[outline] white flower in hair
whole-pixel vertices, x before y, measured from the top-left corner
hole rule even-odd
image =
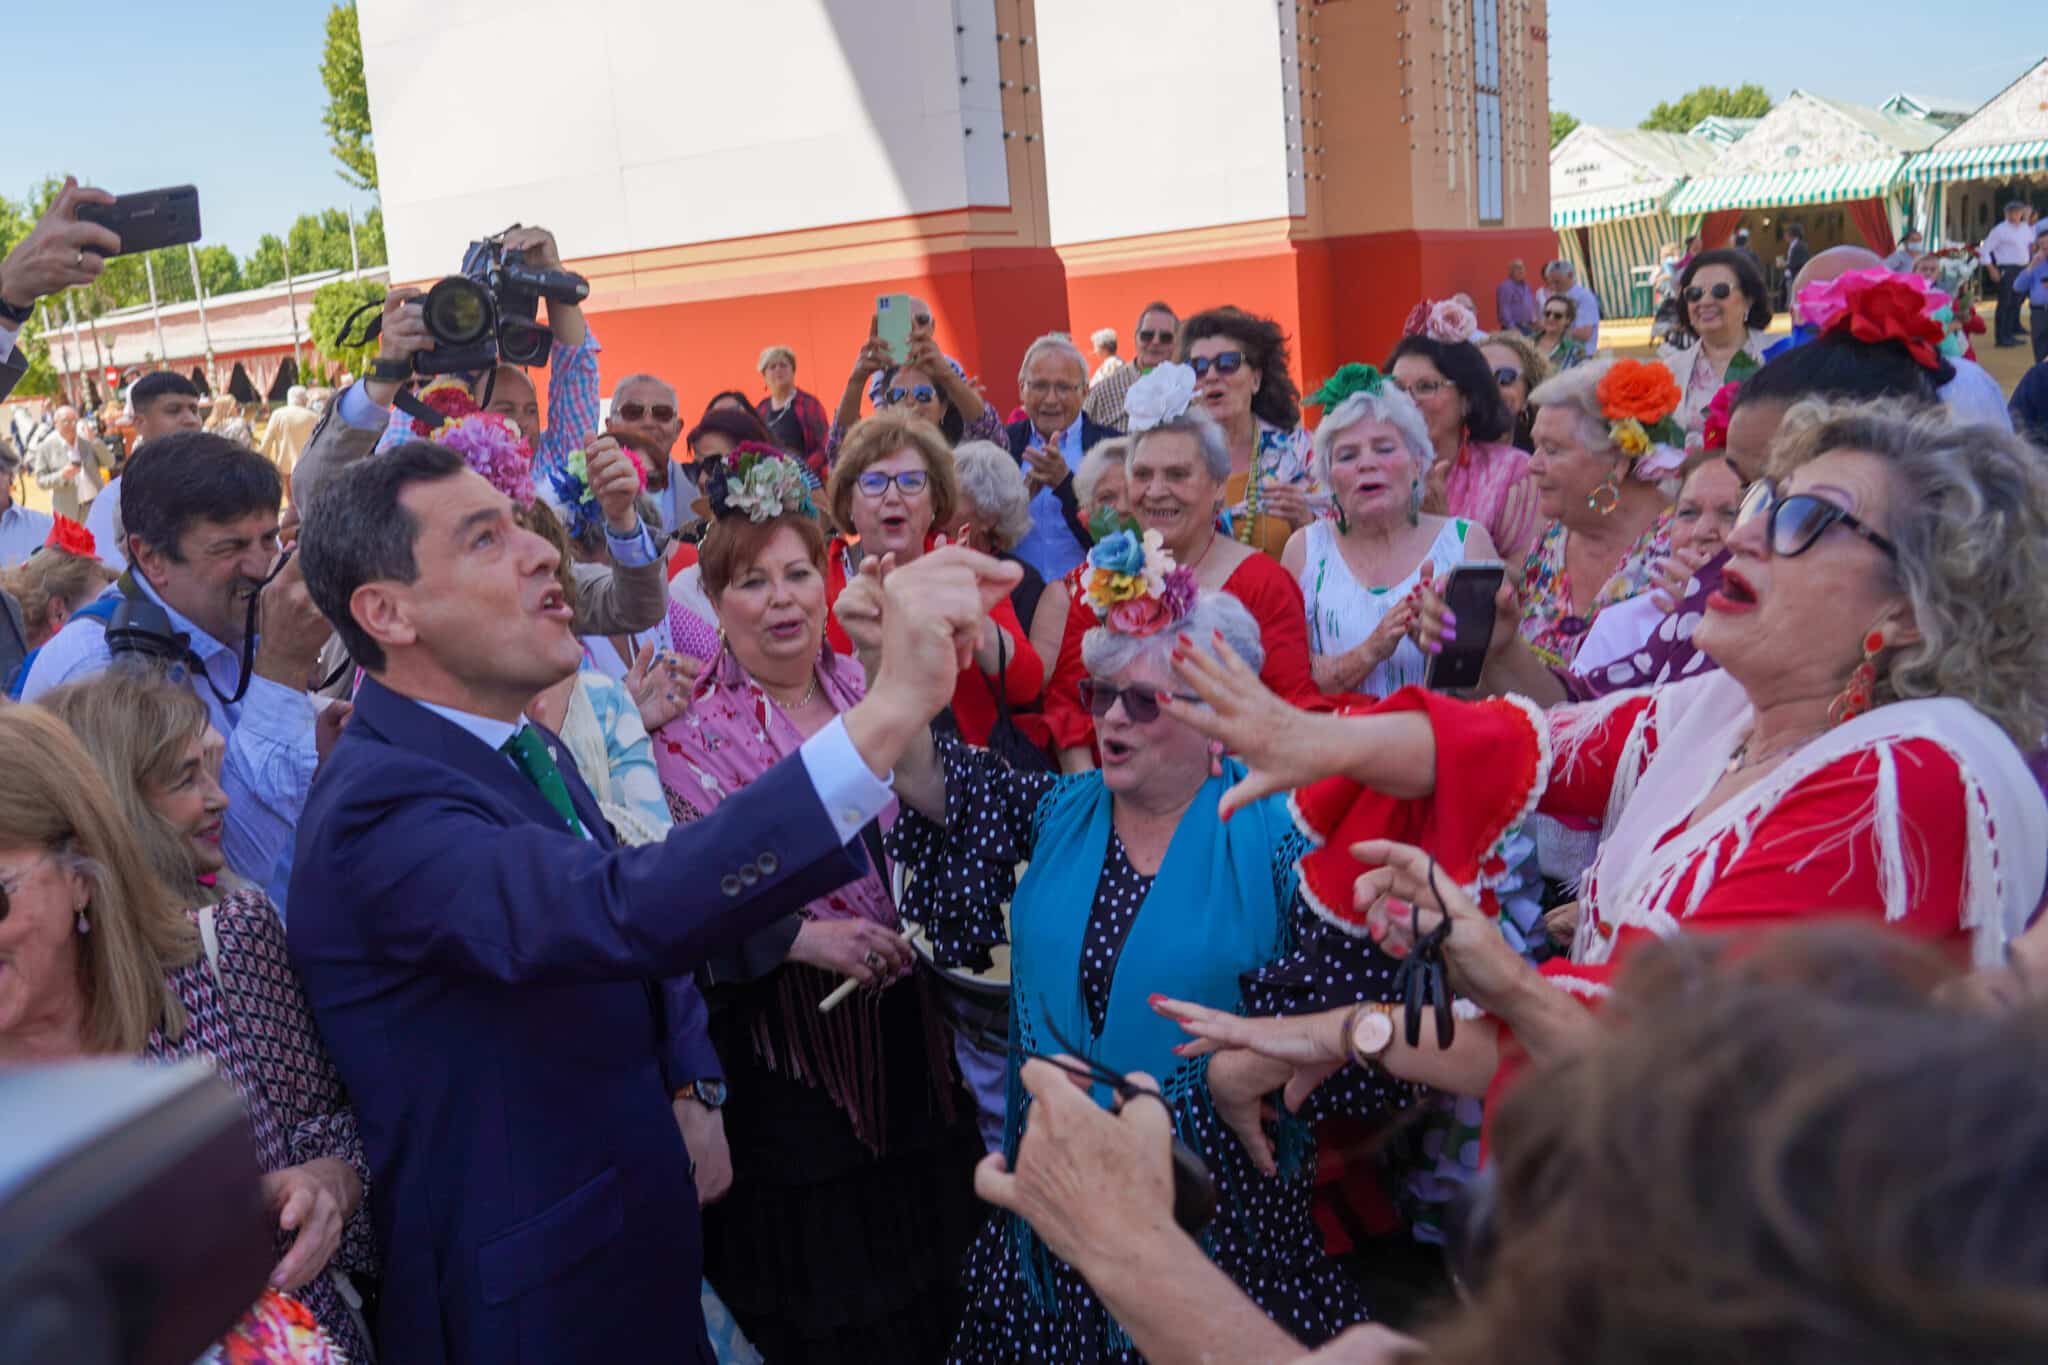
[[[1136,434],[1183,415],[1193,400],[1197,383],[1196,375],[1190,366],[1167,361],[1136,380],[1127,392],[1125,400],[1126,431]]]

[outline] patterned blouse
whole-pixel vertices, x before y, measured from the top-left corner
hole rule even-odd
[[[1274,483],[1298,487],[1307,497],[1311,515],[1327,515],[1332,501],[1315,471],[1310,434],[1300,426],[1285,430],[1256,417],[1256,442],[1249,474],[1231,474],[1225,488],[1226,509],[1224,528],[1242,542],[1277,557],[1294,528],[1286,522],[1260,512],[1259,495],[1263,484]]]
[[[348,1223],[330,1269],[368,1273],[376,1268],[367,1197],[369,1172],[354,1114],[336,1070],[317,1037],[303,990],[288,962],[284,932],[273,905],[258,890],[234,892],[212,907],[218,947],[218,976],[204,954],[168,977],[188,1016],[187,1029],[175,1043],[154,1031],[143,1048],[144,1057],[169,1062],[205,1056],[232,1085],[248,1110],[260,1164],[267,1173],[328,1156],[345,1162],[364,1184],[365,1197]],[[331,1277],[322,1274],[294,1292],[352,1361],[373,1358]],[[290,1239],[279,1237],[280,1255]]]
[[[1567,530],[1561,522],[1552,522],[1526,563],[1521,634],[1530,647],[1550,668],[1569,668],[1592,623],[1607,606],[1636,596],[1650,588],[1653,564],[1669,555],[1668,532],[1671,514],[1667,508],[1638,538],[1596,595],[1587,614],[1580,616],[1574,611],[1574,595],[1566,564]]]
[[[1485,526],[1502,561],[1511,566],[1522,562],[1536,546],[1542,520],[1533,483],[1528,476],[1530,455],[1510,444],[1466,440],[1462,441],[1458,455],[1447,471],[1439,464],[1431,473],[1432,486],[1441,477],[1443,490],[1440,497],[1433,492],[1425,504],[1425,511],[1475,521]]]

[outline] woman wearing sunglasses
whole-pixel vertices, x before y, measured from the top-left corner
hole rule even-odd
[[[833,602],[857,574],[862,560],[889,557],[897,566],[919,558],[941,534],[957,537],[962,521],[961,498],[952,450],[936,426],[893,408],[855,425],[839,451],[826,492],[827,506],[841,533],[830,542],[826,575],[827,603]],[[987,744],[999,718],[997,688],[1008,707],[1030,706],[1043,690],[1046,671],[1012,605],[1001,602],[985,623],[974,656],[975,667],[960,671],[951,712],[961,734],[972,744]],[[836,649],[851,650],[851,643],[835,621],[829,624],[829,637]]]
[[[1772,317],[1766,285],[1752,255],[1726,248],[1700,253],[1682,270],[1678,284],[1678,330],[1674,339],[1659,347],[1658,358],[1672,371],[1684,394],[1676,418],[1689,433],[1699,430],[1709,403],[1723,384],[1742,381],[1762,366],[1765,335]]]
[[[1223,490],[1231,534],[1240,542],[1277,558],[1293,531],[1328,511],[1330,499],[1313,472],[1309,437],[1301,425],[1300,398],[1290,375],[1286,336],[1277,323],[1231,306],[1200,312],[1181,324],[1178,359],[1193,370],[1201,405],[1222,429],[1232,465]]]
[[[271,1286],[301,1301],[351,1359],[370,1359],[369,1344],[329,1271],[374,1271],[375,1255],[365,1197],[368,1172],[355,1116],[314,1027],[300,983],[288,964],[283,926],[267,897],[236,879],[221,855],[220,832],[227,801],[218,783],[222,741],[191,689],[120,669],[46,694],[38,704],[0,708],[0,765],[8,775],[0,796],[0,1066],[108,1054],[171,1062],[204,1056],[233,1087],[246,1108],[278,1241]]]
[[[1012,1033],[1005,1154],[1013,1159],[1028,1105],[1016,1078],[1022,1054],[1058,1051],[1063,1037],[1118,1074],[1141,1070],[1156,1077],[1187,1145],[1203,1153],[1216,1182],[1218,1214],[1204,1234],[1212,1258],[1299,1339],[1320,1343],[1366,1313],[1358,1288],[1326,1257],[1308,1208],[1315,1149],[1307,1126],[1326,1113],[1381,1113],[1406,1102],[1399,1090],[1364,1072],[1278,1123],[1278,1154],[1260,1119],[1261,1100],[1277,1083],[1275,1066],[1246,1056],[1214,1069],[1174,1055],[1179,1032],[1147,1008],[1148,994],[1188,990],[1219,1010],[1285,1013],[1329,1007],[1325,994],[1391,996],[1393,965],[1360,938],[1323,953],[1316,919],[1296,893],[1296,859],[1306,850],[1280,796],[1252,805],[1224,824],[1217,799],[1243,771],[1197,732],[1160,711],[1161,696],[1185,693],[1177,657],[1214,650],[1217,638],[1255,669],[1263,659],[1258,625],[1235,597],[1197,588],[1193,571],[1127,530],[1099,541],[1090,553],[1087,606],[1100,622],[1085,635],[1083,699],[1094,715],[1102,768],[1064,776],[1015,771],[995,756],[944,740],[905,755],[893,774],[906,810],[889,843],[916,870],[903,910],[926,927],[941,964],[986,965],[991,945],[1010,942]],[[966,1263],[968,1309],[953,1347],[953,1360],[1136,1362],[1136,1350],[1081,1278],[1022,1225],[998,1214],[985,1227]],[[867,578],[842,597],[839,611],[867,655],[880,630],[880,589]],[[1310,957],[1345,962],[1314,982],[1291,973]]]
[[[1433,460],[1426,478],[1424,510],[1430,513],[1464,518],[1484,526],[1513,577],[1535,545],[1542,525],[1530,472],[1530,455],[1509,444],[1515,427],[1490,365],[1473,343],[1417,333],[1404,336],[1395,346],[1384,369],[1394,386],[1409,397],[1422,415],[1432,445]]]
[[[1527,338],[1517,332],[1503,331],[1489,335],[1479,346],[1482,356],[1490,368],[1513,421],[1512,443],[1518,449],[1534,452],[1532,430],[1534,410],[1529,401],[1529,394],[1551,376],[1552,367]]]
[[[1179,680],[1214,709],[1170,701],[1172,713],[1246,756],[1255,775],[1232,802],[1288,788],[1334,857],[1303,870],[1311,890],[1343,923],[1403,950],[1415,934],[1479,913],[1464,888],[1478,878],[1489,836],[1524,810],[1605,821],[1605,835],[1586,881],[1570,960],[1536,971],[1491,932],[1452,932],[1442,945],[1452,983],[1488,1017],[1459,1023],[1447,1053],[1427,1026],[1400,1073],[1475,1095],[1494,1080],[1506,1035],[1538,1062],[1579,1045],[1612,966],[1645,942],[1682,933],[1745,932],[1820,915],[1867,919],[1982,966],[1998,964],[2041,900],[2048,805],[2024,758],[2048,733],[2048,600],[2037,589],[2048,568],[2048,470],[2025,442],[1989,426],[1953,425],[1939,409],[1810,401],[1790,413],[1730,541],[1731,561],[1696,633],[1721,669],[1676,683],[1539,714],[1518,698],[1469,703],[1408,691],[1366,716],[1335,718],[1300,713],[1269,697],[1244,665],[1193,661]],[[1428,830],[1419,848],[1380,842],[1363,851],[1375,871],[1342,852],[1354,840],[1415,837],[1400,830]]]
[[[1572,334],[1577,312],[1577,302],[1567,295],[1550,295],[1544,300],[1539,316],[1535,345],[1554,371],[1562,372],[1584,361],[1586,354],[1584,343]]]
[[[1003,442],[1000,418],[965,377],[960,367],[940,351],[933,337],[933,323],[929,308],[922,300],[913,300],[913,317],[907,356],[894,356],[873,325],[851,371],[826,440],[826,465],[836,465],[844,438],[861,419],[862,394],[869,399],[876,414],[892,409],[929,423],[941,432],[950,448],[970,439]]]

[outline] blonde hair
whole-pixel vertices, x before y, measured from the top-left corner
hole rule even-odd
[[[189,746],[206,735],[211,719],[194,691],[150,673],[121,667],[50,691],[37,701],[66,724],[90,754],[110,789],[123,825],[133,833],[154,874],[186,908],[195,909],[218,900],[222,893],[199,884],[185,837],[154,809],[148,795],[172,782]]]
[[[1526,389],[1533,395],[1534,390],[1551,376],[1550,362],[1541,355],[1529,340],[1515,331],[1503,330],[1488,335],[1477,343],[1482,350],[1489,345],[1498,345],[1514,352],[1520,365]]]
[[[206,426],[208,431],[217,431],[227,422],[241,417],[241,406],[238,400],[227,394],[219,394],[213,400],[212,411]]]
[[[939,429],[930,423],[895,410],[884,410],[856,424],[845,436],[827,488],[828,505],[835,525],[850,533],[853,524],[851,513],[858,477],[874,464],[910,446],[918,451],[928,472],[935,531],[951,532],[960,497],[953,453]]]
[[[796,359],[792,349],[787,346],[778,344],[769,346],[763,349],[758,358],[757,371],[764,373],[770,364],[778,360],[787,361],[791,366],[793,374],[796,367]]]
[[[14,569],[0,575],[0,584],[15,596],[21,608],[31,648],[44,643],[55,630],[48,617],[51,604],[60,600],[72,612],[116,579],[113,571],[94,558],[46,546]]]
[[[79,986],[86,1002],[85,1045],[97,1053],[136,1053],[157,1028],[172,1041],[183,1036],[187,1016],[168,978],[171,971],[194,962],[200,951],[198,930],[150,869],[138,845],[121,821],[119,804],[84,746],[52,712],[37,705],[0,706],[0,767],[8,776],[0,786],[0,846],[42,848],[84,877],[92,889],[86,910],[90,932],[79,936]]]

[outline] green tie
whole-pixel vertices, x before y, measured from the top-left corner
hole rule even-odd
[[[521,727],[501,748],[565,822],[570,831],[582,837],[586,832],[577,814],[560,770],[539,731],[531,725]]]

